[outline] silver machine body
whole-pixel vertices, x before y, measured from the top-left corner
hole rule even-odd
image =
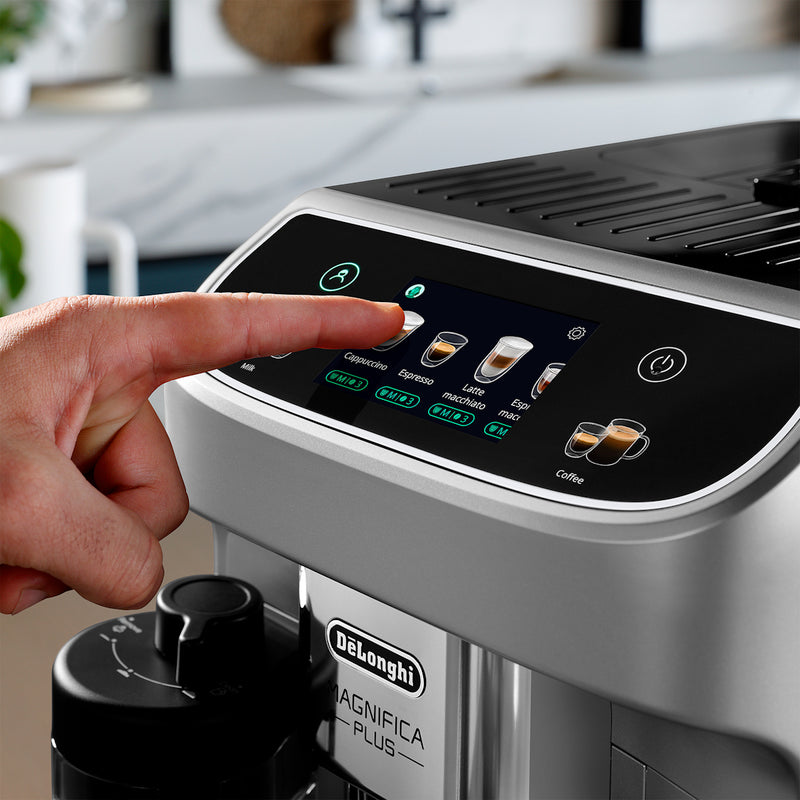
[[[796,390],[800,305],[795,287],[714,271],[656,256],[605,247],[562,235],[431,209],[346,187],[311,191],[296,200],[224,262],[200,291],[239,289],[229,281],[254,253],[266,254],[257,269],[278,274],[281,291],[305,268],[325,293],[324,276],[332,267],[361,270],[351,292],[385,265],[360,250],[361,237],[383,235],[403,243],[403,276],[380,289],[414,308],[414,281],[457,306],[453,275],[440,283],[427,250],[411,265],[415,246],[439,248],[465,264],[463,283],[482,280],[469,259],[490,259],[532,283],[530,298],[498,279],[495,296],[535,306],[539,279],[583,286],[591,313],[541,302],[548,310],[598,324],[543,397],[528,399],[522,421],[469,433],[459,429],[488,405],[493,385],[459,377],[459,395],[424,382],[435,370],[407,368],[402,381],[389,352],[322,354],[309,374],[310,395],[332,397],[331,411],[311,400],[305,405],[251,382],[260,371],[276,382],[297,354],[184,379],[167,388],[167,427],[195,510],[214,523],[216,571],[249,580],[265,595],[267,615],[308,637],[309,661],[327,710],[314,736],[327,772],[339,776],[342,798],[503,798],[715,799],[798,798],[800,755],[800,417]],[[635,456],[591,460],[570,448],[572,425],[597,418],[606,437],[614,414],[649,423]],[[347,252],[332,243],[328,259],[268,249],[299,220],[320,233],[314,246],[325,250],[327,232],[347,226]],[[365,393],[400,388],[398,405],[372,426],[334,404],[374,379]],[[645,319],[617,318],[620,345],[601,339],[614,293],[625,293],[626,309],[651,302],[688,320],[684,329],[650,311]],[[767,405],[783,409],[742,454],[727,440],[746,440]],[[515,445],[522,462],[544,478],[491,469]],[[756,327],[765,335],[748,349],[719,320]],[[651,210],[638,193],[635,206],[609,210],[636,223]],[[792,222],[799,209],[774,203],[764,212]],[[716,195],[739,191],[718,167]],[[420,394],[433,421],[407,413]],[[650,141],[659,155],[687,139]],[[384,414],[371,395],[357,414]],[[579,371],[605,359],[603,367],[583,384]],[[308,795],[326,798],[323,784],[311,776]],[[534,418],[567,419],[539,433]],[[622,401],[613,393],[616,380],[631,381]],[[451,171],[421,178],[446,184]],[[527,354],[511,373],[520,381],[524,373]],[[770,362],[771,336],[783,355]],[[477,282],[478,301],[493,293]],[[484,442],[498,430],[508,440]]]

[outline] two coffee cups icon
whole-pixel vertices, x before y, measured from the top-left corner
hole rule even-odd
[[[565,454],[572,458],[585,458],[590,462],[598,465],[607,466],[613,465],[622,460],[633,460],[643,454],[649,445],[650,439],[645,434],[646,427],[638,422],[630,419],[616,418],[607,425],[591,422],[582,422],[578,425],[565,446]]]

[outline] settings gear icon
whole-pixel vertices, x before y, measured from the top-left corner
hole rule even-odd
[[[572,341],[576,341],[582,338],[586,335],[587,331],[585,327],[581,326],[576,326],[569,330],[567,334],[567,338]]]

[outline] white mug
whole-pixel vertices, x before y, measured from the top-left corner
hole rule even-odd
[[[18,311],[57,297],[85,294],[87,285],[86,240],[96,241],[106,247],[110,271],[110,292],[114,295],[132,296],[138,294],[137,253],[135,238],[129,228],[120,222],[87,218],[87,178],[82,167],[73,161],[28,161],[0,159],[0,218],[4,218],[18,231],[23,243],[22,268],[27,280],[22,294],[9,304],[8,312]]]

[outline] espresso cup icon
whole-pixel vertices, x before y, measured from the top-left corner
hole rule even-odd
[[[576,428],[566,445],[565,450],[566,455],[573,458],[580,458],[584,456],[597,446],[607,432],[606,426],[598,423],[590,422],[581,422]]]
[[[481,383],[489,383],[498,379],[511,369],[517,361],[533,348],[533,344],[524,338],[513,336],[505,336],[500,338],[494,347],[481,363],[474,375],[475,380]]]
[[[421,362],[424,366],[431,367],[435,367],[445,362],[449,359],[468,342],[468,338],[461,334],[448,331],[441,331],[429,345],[421,358]]]
[[[424,323],[425,319],[415,312],[411,311],[404,311],[404,323],[402,329],[394,336],[390,339],[372,348],[374,351],[385,351],[393,348]]]
[[[649,437],[644,435],[646,427],[637,421],[622,418],[613,420],[606,428],[606,434],[586,454],[587,460],[594,464],[606,466],[615,464],[622,460],[633,460],[643,454],[648,447],[650,442]]]

